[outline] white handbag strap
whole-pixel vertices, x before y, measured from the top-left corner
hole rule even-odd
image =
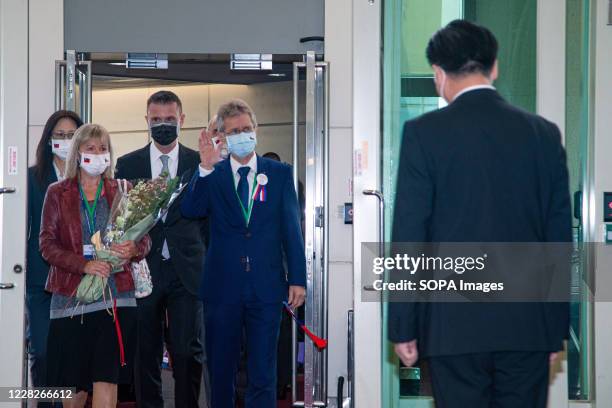
[[[127,192],[127,180],[125,179],[118,179],[118,189],[121,194],[123,194]]]

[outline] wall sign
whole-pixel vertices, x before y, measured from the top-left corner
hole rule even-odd
[[[604,222],[612,222],[612,192],[604,192],[604,199],[603,208]]]
[[[8,149],[8,175],[11,176],[16,176],[18,173],[18,150],[17,146],[9,146]]]

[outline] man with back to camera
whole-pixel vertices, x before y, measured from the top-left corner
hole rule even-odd
[[[161,373],[164,333],[170,355],[175,386],[175,403],[177,407],[197,407],[202,376],[203,348],[201,343],[202,321],[202,304],[197,296],[204,253],[207,227],[205,221],[188,220],[180,214],[180,202],[184,196],[184,192],[170,208],[165,219],[159,222],[150,232],[152,247],[147,259],[151,272],[153,291],[151,295],[138,300],[138,344],[136,353],[135,382],[138,407],[163,407]],[[182,110],[182,104],[177,95],[169,91],[159,91],[150,96],[147,102],[146,119],[152,142],[144,147],[118,159],[115,177],[133,180],[156,178],[163,173],[173,177],[191,174],[196,170],[200,159],[198,153],[180,144],[178,138],[185,116]]]
[[[200,140],[200,168],[195,173],[182,204],[183,214],[188,217],[209,216],[211,228],[210,244],[206,259],[201,289],[204,302],[208,362],[211,386],[211,406],[215,408],[235,408],[235,378],[240,356],[240,349],[243,327],[246,334],[248,383],[245,399],[246,408],[276,408],[276,369],[277,345],[283,300],[296,309],[304,303],[306,275],[304,246],[300,226],[298,201],[294,186],[291,166],[255,155],[257,125],[254,113],[244,101],[233,100],[218,108],[218,131],[224,135],[230,155],[229,159],[221,160],[221,148],[214,146],[209,134],[203,131]],[[283,252],[287,263],[287,273],[283,267]]]
[[[448,107],[427,114],[405,123],[399,166],[393,232],[393,242],[571,242],[571,220],[567,166],[559,128],[550,122],[512,106],[500,96],[492,85],[498,74],[496,39],[487,28],[457,19],[436,33],[428,43],[427,57],[434,70],[437,93],[449,103]],[[569,310],[567,303],[409,303],[391,302],[389,306],[389,340],[395,344],[395,351],[405,365],[412,366],[420,358],[428,358],[436,407],[441,408],[518,408],[546,408],[550,364],[563,348],[569,325]]]

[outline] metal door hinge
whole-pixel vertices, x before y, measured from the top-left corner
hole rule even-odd
[[[318,227],[323,227],[324,225],[324,207],[320,206],[316,207],[315,208],[315,226]]]

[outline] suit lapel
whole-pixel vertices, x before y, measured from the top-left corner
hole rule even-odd
[[[150,154],[150,145],[148,145],[136,151],[132,157],[123,164],[126,168],[122,172],[128,180],[134,184],[141,180],[147,180],[152,178]]]
[[[152,165],[150,155],[151,155],[150,148],[151,150],[151,146],[150,144],[145,147],[139,152],[141,161],[148,164],[147,166],[143,166],[140,170],[140,176],[141,174],[143,179],[151,179],[152,177],[151,167]]]
[[[52,164],[52,168],[48,175],[45,186],[43,186],[43,192],[46,192],[49,186],[54,183],[58,181],[58,179],[56,173],[55,168]]]
[[[185,149],[183,145],[179,144],[178,162],[177,171],[177,176],[180,177],[186,172],[189,171],[192,166],[192,165],[193,164],[188,161],[188,157],[186,153]],[[191,177],[194,174],[189,174],[188,177]],[[187,181],[191,179],[189,178],[188,178]]]
[[[269,170],[265,160],[263,160],[258,154],[257,159],[257,174],[255,178],[254,183],[254,189],[257,184],[257,175],[260,174],[264,174],[270,178]],[[259,201],[253,201],[253,207],[250,222],[251,227],[256,223],[258,219],[257,214],[261,211],[261,206],[266,204]]]
[[[177,170],[177,177],[181,177],[185,172],[189,171],[193,164],[188,159],[184,146],[179,143],[178,163]],[[180,217],[180,210],[178,210],[178,206],[180,205],[181,199],[180,197],[185,193],[184,189],[180,196],[174,202],[170,207],[168,213],[165,223],[171,222],[175,219]],[[181,181],[187,184],[193,175],[194,174],[188,174],[186,179]]]

